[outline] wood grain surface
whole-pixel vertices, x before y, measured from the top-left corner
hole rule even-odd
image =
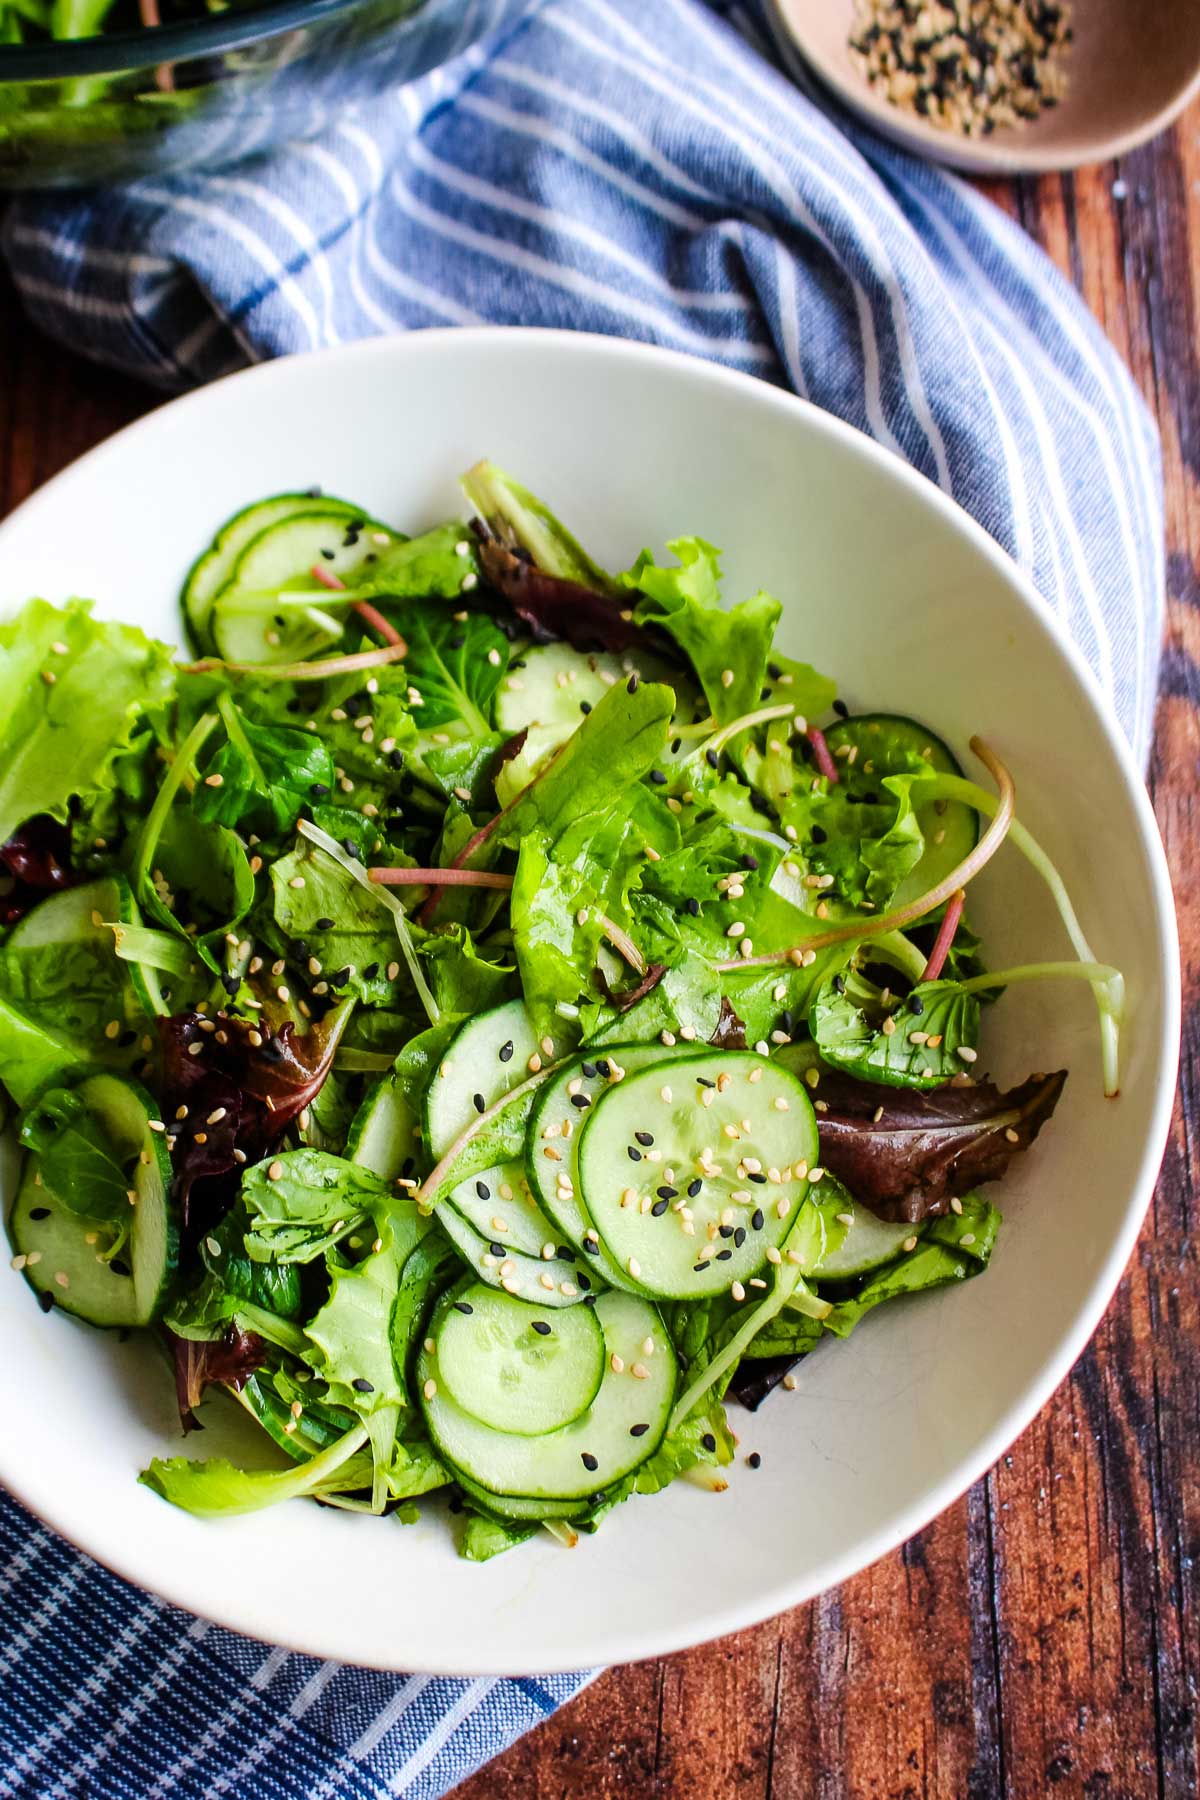
[[[1200,1167],[1196,1000],[1200,927],[1200,106],[1168,135],[1113,166],[989,189],[1072,278],[1133,371],[1163,430],[1170,618],[1152,780],[1179,899],[1186,990],[1182,1097],[1157,1194],[1137,1251],[1095,1340],[1055,1399],[987,1478],[924,1533],[840,1589],[767,1624],[683,1655],[609,1671],[558,1715],[459,1790],[460,1800],[724,1800],[1151,1800],[1192,1800],[1200,1790],[1200,1275],[1197,1268],[1196,1176]],[[75,361],[36,337],[0,284],[0,514],[12,507],[68,461],[155,403],[143,388]]]

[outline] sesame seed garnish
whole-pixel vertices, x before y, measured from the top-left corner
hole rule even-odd
[[[553,1278],[546,1273],[542,1273],[539,1277],[539,1282],[542,1287],[549,1291],[554,1291],[555,1284]]]
[[[976,1236],[972,1233],[964,1233],[959,1240],[963,1247],[968,1247],[972,1245],[976,1242]]]
[[[54,1273],[54,1282],[61,1288],[66,1290],[69,1286],[69,1278],[66,1272],[60,1270]]]
[[[903,1241],[902,1247],[904,1251],[909,1252],[913,1251],[917,1247],[918,1237],[914,1235],[907,1238]]]
[[[1016,1144],[1020,1141],[1018,1132],[1012,1126],[1005,1129],[1005,1137],[1007,1141]]]
[[[973,1048],[967,1045],[960,1045],[956,1047],[956,1053],[959,1058],[966,1063],[971,1064],[977,1060],[978,1052]]]
[[[269,1165],[267,1173],[270,1180],[275,1181],[281,1178],[284,1172],[284,1166],[279,1160],[275,1160]]]
[[[639,1277],[641,1272],[640,1265],[635,1258],[630,1257],[627,1262],[627,1270],[631,1277],[635,1279]]]
[[[952,1212],[958,1215],[962,1215],[963,1209],[961,1199],[956,1197],[952,1197],[949,1202]]]
[[[794,1392],[798,1385],[797,1378],[792,1374],[788,1374],[783,1378],[782,1385],[785,1390]]]
[[[425,1400],[431,1400],[437,1395],[437,1382],[432,1378],[428,1378],[424,1384],[422,1390]]]
[[[558,1288],[563,1297],[572,1298],[578,1294],[578,1289],[574,1284],[569,1281],[563,1281]]]

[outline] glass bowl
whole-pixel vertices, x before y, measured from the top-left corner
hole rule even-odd
[[[75,187],[189,169],[221,169],[289,139],[310,137],[341,117],[349,106],[413,79],[456,54],[519,7],[517,0],[330,0],[282,0],[243,12],[224,12],[192,22],[68,41],[0,46],[0,189]]]

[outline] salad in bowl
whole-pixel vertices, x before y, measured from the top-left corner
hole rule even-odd
[[[1037,980],[1084,981],[1095,995],[1105,1091],[1117,1091],[1123,978],[1091,952],[1050,854],[1020,823],[1010,774],[988,743],[972,740],[970,774],[930,722],[895,711],[851,714],[831,676],[775,647],[780,602],[764,591],[724,605],[717,548],[692,536],[606,572],[521,483],[486,461],[464,476],[465,514],[414,536],[318,489],[256,500],[226,522],[193,564],[181,594],[191,659],[89,608],[32,600],[0,633],[0,1069],[23,1159],[8,1222],[12,1265],[44,1312],[154,1335],[186,1430],[221,1399],[246,1411],[275,1449],[260,1468],[186,1455],[153,1459],[141,1479],[168,1503],[214,1517],[297,1498],[411,1521],[425,1495],[445,1496],[462,1554],[482,1561],[541,1532],[571,1544],[625,1500],[682,1480],[719,1490],[737,1450],[737,1405],[758,1408],[810,1353],[825,1357],[876,1307],[984,1274],[1001,1228],[998,1183],[1051,1119],[1067,1078],[1029,1047],[1026,1078],[1007,1088],[988,1078],[988,1014]],[[970,883],[996,853],[1027,858],[1052,895],[1076,956],[995,968],[969,920]]]

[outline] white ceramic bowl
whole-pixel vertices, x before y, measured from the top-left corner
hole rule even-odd
[[[738,1465],[720,1498],[686,1485],[627,1505],[573,1552],[540,1541],[479,1567],[458,1561],[436,1511],[412,1528],[297,1504],[226,1523],[200,1522],[163,1504],[134,1479],[150,1456],[180,1450],[170,1382],[151,1346],[118,1343],[58,1315],[44,1317],[16,1275],[0,1279],[0,1477],[30,1508],[106,1565],[174,1602],[241,1631],[308,1652],[381,1667],[455,1673],[548,1671],[667,1652],[754,1622],[842,1581],[925,1525],[1000,1455],[1061,1382],[1098,1322],[1135,1241],[1164,1146],[1176,1069],[1179,999],[1175,926],[1164,858],[1139,776],[1081,661],[1026,583],[988,537],[918,475],[831,417],[757,381],[664,351],[569,333],[459,331],[420,334],[255,368],[150,414],[49,483],[0,529],[0,610],[32,593],[96,595],[101,609],[174,639],[176,587],[191,558],[224,516],[256,496],[319,482],[412,529],[457,508],[456,473],[488,453],[545,495],[602,561],[621,567],[645,544],[696,530],[724,547],[731,599],[763,584],[784,600],[783,647],[835,673],[853,705],[905,709],[932,723],[962,754],[973,731],[991,741],[1016,773],[1019,813],[1059,860],[1098,954],[1124,966],[1131,1000],[1121,1098],[1102,1099],[1091,996],[1076,984],[1014,989],[985,1020],[986,1059],[1001,1078],[1067,1065],[1072,1075],[1054,1121],[998,1192],[1007,1221],[991,1270],[980,1280],[872,1314],[849,1342],[824,1345],[802,1365],[798,1390],[735,1420],[745,1448],[764,1453],[758,1474]],[[1069,953],[1053,910],[1016,852],[1006,848],[971,893],[995,965]],[[188,1442],[192,1455],[252,1443],[236,1425]]]

